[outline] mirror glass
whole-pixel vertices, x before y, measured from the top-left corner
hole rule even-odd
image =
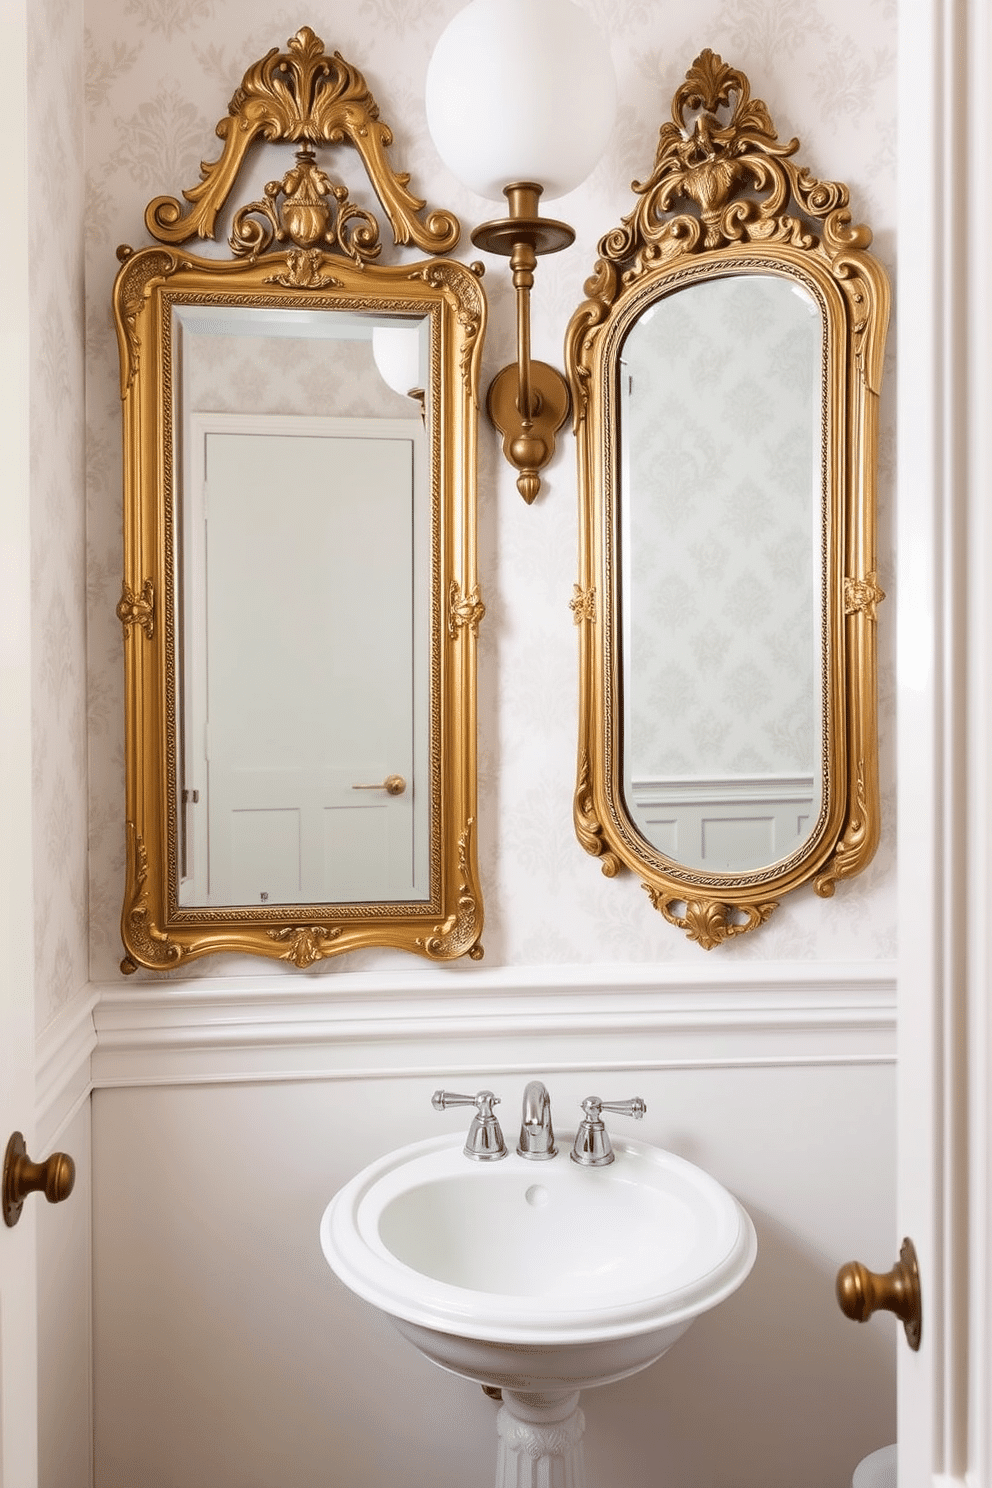
[[[620,434],[623,791],[629,816],[650,845],[677,863],[718,873],[744,872],[786,858],[801,847],[818,820],[822,799],[823,496],[823,326],[820,305],[797,279],[752,272],[705,280],[660,297],[637,317],[619,350],[617,400]]]
[[[428,319],[370,313],[179,304],[172,308],[174,376],[182,470],[177,511],[180,690],[180,904],[201,906],[425,899],[428,893],[428,720],[430,565],[430,487],[423,403],[428,382]]]

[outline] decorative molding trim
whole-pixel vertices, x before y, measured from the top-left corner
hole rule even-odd
[[[409,1075],[654,1069],[889,1064],[895,1059],[895,978],[892,963],[824,966],[805,963],[740,967],[732,980],[680,966],[676,974],[660,967],[553,967],[313,975],[304,989],[280,977],[178,979],[99,987],[93,1072],[95,1087],[404,1077]]]
[[[57,1142],[59,1134],[74,1116],[79,1106],[91,1092],[91,1057],[97,1044],[94,1011],[100,995],[100,989],[88,983],[56,1016],[38,1036],[35,1044],[36,1096],[35,1110],[36,1140],[39,1151],[45,1151]]]

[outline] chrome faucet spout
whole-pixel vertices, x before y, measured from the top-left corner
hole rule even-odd
[[[556,1155],[549,1094],[543,1082],[535,1080],[528,1083],[523,1096],[520,1137],[517,1149],[518,1155],[533,1160],[547,1160]]]

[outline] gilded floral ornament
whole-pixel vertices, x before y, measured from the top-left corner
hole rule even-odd
[[[140,594],[136,594],[125,581],[122,586],[122,595],[116,607],[116,615],[122,624],[125,638],[129,636],[134,625],[140,627],[148,639],[153,638],[155,610],[153,581],[149,578],[143,582]]]
[[[341,928],[318,925],[306,926],[287,926],[267,931],[269,936],[276,943],[286,945],[286,949],[280,953],[280,958],[292,961],[299,969],[304,969],[332,953],[330,944],[342,934]]]
[[[594,588],[584,589],[576,583],[573,587],[573,597],[569,602],[569,606],[573,614],[573,621],[577,626],[585,621],[590,622],[594,621],[596,617],[596,592]]]
[[[234,255],[248,257],[252,262],[274,242],[295,244],[291,257],[296,268],[288,287],[323,287],[335,281],[320,273],[321,249],[336,249],[360,265],[373,260],[381,254],[380,228],[372,215],[349,202],[347,188],[334,184],[317,164],[312,149],[306,145],[297,152],[297,163],[282,180],[267,183],[263,199],[240,208],[235,217],[230,243]],[[307,265],[307,278],[300,284],[300,265]]]
[[[845,614],[864,613],[871,621],[877,621],[877,605],[887,597],[877,582],[877,575],[874,571],[867,574],[864,579],[844,578],[844,604]]]
[[[481,601],[479,588],[476,584],[468,594],[463,594],[458,580],[451,580],[449,587],[448,626],[449,636],[453,639],[461,628],[467,627],[476,638],[478,634],[479,626],[486,613],[485,604]]]

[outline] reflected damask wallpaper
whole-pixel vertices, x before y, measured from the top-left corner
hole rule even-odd
[[[150,198],[197,184],[200,161],[220,153],[214,129],[247,66],[306,24],[363,72],[395,137],[390,158],[430,203],[455,209],[465,226],[459,257],[476,259],[467,228],[499,210],[458,187],[436,156],[424,122],[423,81],[434,42],[462,0],[314,0],[303,7],[255,0],[89,0],[84,9],[87,221],[87,473],[91,976],[117,980],[124,849],[121,628],[114,614],[121,583],[120,402],[110,299],[118,243],[144,246],[143,212]],[[577,707],[577,643],[569,605],[577,568],[575,444],[566,434],[534,507],[525,507],[498,452],[497,437],[483,418],[480,433],[480,574],[487,613],[480,639],[480,867],[486,904],[486,965],[602,963],[605,971],[628,962],[701,962],[705,955],[655,914],[635,877],[607,882],[574,838],[572,823]],[[643,0],[589,0],[588,7],[610,34],[622,105],[611,145],[587,184],[548,210],[577,227],[576,246],[539,265],[535,301],[534,354],[561,365],[563,333],[594,263],[596,243],[631,207],[630,182],[650,172],[658,132],[688,66],[706,45],[746,72],[784,139],[799,134],[802,158],[817,175],[849,183],[855,219],[871,222],[880,259],[894,272],[895,0],[697,0],[691,9]],[[895,950],[893,601],[893,390],[891,376],[883,410],[879,578],[890,597],[880,615],[883,843],[869,871],[825,902],[806,889],[788,898],[762,931],[709,954],[705,968],[716,975],[729,958],[863,960],[892,957]],[[512,354],[513,312],[504,261],[487,259],[490,330],[485,367],[487,380]],[[321,972],[418,965],[398,956],[372,952],[322,964]],[[193,976],[227,971],[273,976],[273,964],[207,960],[189,969]],[[354,186],[361,178],[337,162],[341,152],[324,152],[326,165]],[[714,520],[728,532],[736,517],[722,510]],[[57,784],[45,809],[55,821]]]

